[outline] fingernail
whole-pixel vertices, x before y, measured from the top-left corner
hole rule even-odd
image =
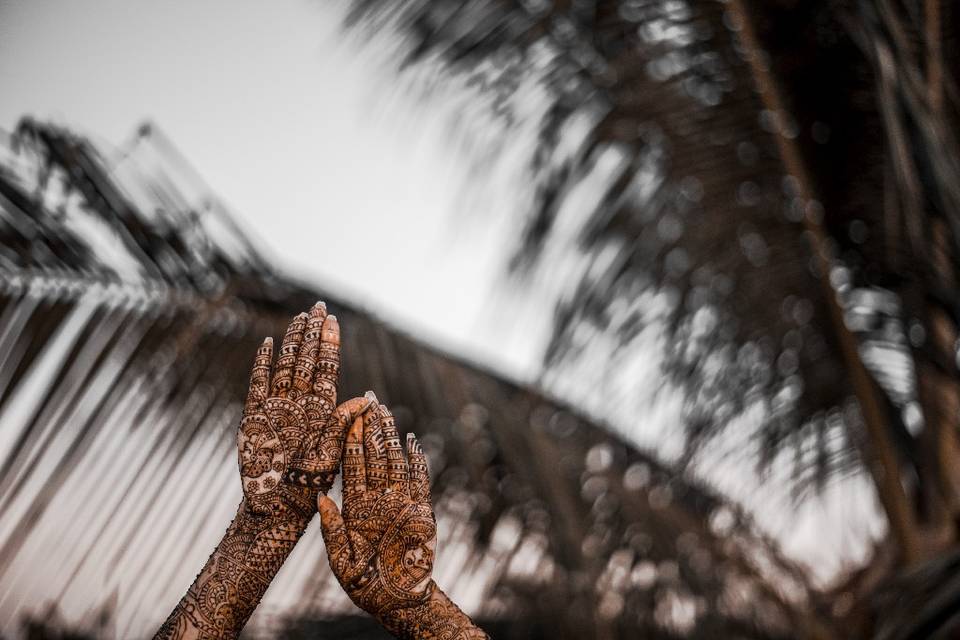
[[[273,345],[273,338],[269,336],[265,338],[264,343],[268,345]]]
[[[314,306],[314,308],[321,309],[326,312],[326,304],[322,301],[317,301]]]
[[[372,390],[368,390],[364,395],[365,398],[369,400],[372,404],[374,403],[378,403],[378,399],[374,392]]]
[[[327,316],[331,323],[337,323],[338,325],[338,320],[336,315],[332,314],[331,314]]]

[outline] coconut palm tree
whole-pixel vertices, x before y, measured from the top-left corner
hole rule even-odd
[[[762,473],[790,464],[794,492],[803,496],[844,474],[869,473],[890,529],[869,566],[840,588],[855,594],[853,610],[858,621],[891,615],[889,608],[870,611],[878,583],[956,552],[960,519],[957,370],[960,162],[956,137],[959,55],[953,5],[935,0],[846,2],[642,0],[495,0],[382,3],[354,0],[349,25],[381,33],[386,27],[402,37],[401,71],[438,68],[450,79],[467,79],[508,132],[534,127],[538,141],[529,156],[535,192],[509,272],[532,279],[566,264],[578,272],[558,301],[552,340],[544,361],[549,370],[601,377],[603,361],[615,367],[649,352],[649,330],[659,331],[666,372],[685,395],[686,460],[693,464],[710,454],[707,445],[748,424],[753,459]],[[547,98],[531,124],[530,86]]]

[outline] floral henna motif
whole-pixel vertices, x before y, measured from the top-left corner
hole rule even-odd
[[[369,399],[353,399],[334,409],[339,365],[339,330],[336,317],[327,315],[325,306],[320,302],[307,313],[298,315],[287,329],[276,364],[272,364],[273,342],[268,337],[257,352],[238,436],[238,455],[244,501],[219,546],[155,638],[166,640],[236,638],[275,575],[306,528],[316,508],[316,497],[330,488],[338,467],[345,429],[370,403]]]
[[[373,405],[351,427],[346,437],[343,462],[344,506],[342,516],[333,501],[323,496],[319,502],[323,533],[331,569],[353,602],[379,619],[392,632],[400,638],[482,638],[488,637],[441,592],[431,578],[436,545],[436,523],[430,499],[426,460],[421,448],[411,433],[407,440],[407,453],[405,458],[392,415],[385,407]]]

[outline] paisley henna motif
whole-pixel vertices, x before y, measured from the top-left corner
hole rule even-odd
[[[347,434],[343,458],[344,506],[342,516],[333,501],[324,496],[319,501],[323,535],[331,568],[353,602],[376,617],[396,636],[402,638],[488,638],[485,634],[442,593],[431,578],[436,544],[436,523],[431,503],[425,455],[412,433],[408,437],[405,457],[391,413],[384,406],[372,405],[362,416],[356,419]]]
[[[287,329],[276,364],[272,365],[273,339],[267,338],[257,352],[238,436],[238,456],[244,500],[226,534],[180,603],[155,636],[159,640],[236,638],[282,564],[304,532],[315,511],[317,496],[329,489],[338,469],[345,430],[372,400],[355,398],[334,409],[339,370],[339,328],[335,316],[327,315],[325,306],[320,302],[307,313],[296,316]]]

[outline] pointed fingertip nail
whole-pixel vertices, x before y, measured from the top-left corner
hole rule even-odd
[[[332,324],[338,324],[338,319],[336,315],[335,314],[331,314],[327,316],[328,321]]]
[[[319,300],[314,304],[314,308],[326,311],[326,306],[325,302]]]
[[[273,346],[273,337],[269,336],[265,338],[264,343],[264,344]]]
[[[378,403],[378,399],[376,395],[372,390],[368,390],[364,395],[365,398],[370,401],[371,405]]]

